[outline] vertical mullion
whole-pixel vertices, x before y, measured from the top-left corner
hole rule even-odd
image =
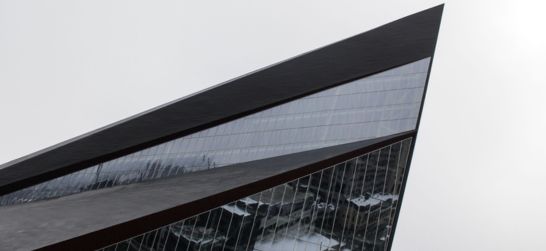
[[[376,161],[376,166],[374,172],[374,179],[372,185],[372,191],[369,199],[372,199],[375,188],[375,184],[377,175],[378,168],[382,149],[381,148],[378,152],[377,158]],[[370,205],[368,206],[368,210],[365,228],[363,239],[363,244],[361,248],[362,248],[363,251],[366,243],[368,226],[370,216],[372,207],[372,205]]]
[[[308,227],[307,232],[308,234],[311,230],[311,228],[315,229],[314,228],[313,220],[316,214],[318,217],[319,212],[318,211],[318,206],[320,191],[322,183],[322,179],[324,172],[324,171],[326,168],[319,171],[321,172],[317,188],[316,194],[314,198],[314,204],[312,208],[310,224],[309,225],[309,229]]]
[[[264,191],[260,192],[257,203],[255,214],[252,222],[251,229],[249,234],[249,238],[245,250],[249,250],[248,249],[250,245],[251,239],[252,241],[252,236],[255,224],[256,224],[256,219],[259,213],[260,205],[263,192]]]
[[[260,236],[260,241],[263,241],[264,236],[266,228],[267,220],[268,219],[271,208],[275,194],[275,190],[280,186],[276,186],[276,187],[271,188],[271,195],[269,204],[267,206],[266,217],[265,215],[264,221],[264,225],[262,229],[261,238]]]
[[[359,220],[360,222],[359,215],[361,206],[357,205],[357,211],[355,219],[354,227],[353,231],[353,235],[351,243],[351,247],[353,250],[353,246],[355,237],[357,230],[358,225],[359,227]],[[366,161],[364,167],[364,172],[362,184],[360,192],[360,196],[363,196],[364,190],[364,189],[366,182],[367,172],[369,159],[370,153],[369,153],[367,154],[366,155]]]
[[[208,230],[208,226],[211,214],[212,214],[213,210],[209,210],[207,216],[206,222],[205,224],[203,233],[201,238],[199,242],[199,244],[197,250],[200,250],[204,239],[205,239],[207,228]]]
[[[388,240],[392,227],[391,221],[392,219],[392,213],[393,207],[395,204],[394,196],[397,196],[395,190],[397,187],[399,169],[400,165],[400,161],[402,152],[402,144],[399,142],[398,144],[400,145],[398,155],[395,173],[393,189],[392,190],[392,194],[393,198],[391,206],[389,208],[389,213],[388,215],[389,217],[387,225],[391,227],[387,230],[385,241],[384,251],[388,248]]]
[[[296,182],[296,184],[294,190],[292,201],[290,209],[288,216],[287,227],[286,225],[285,232],[284,236],[286,237],[288,233],[288,230],[290,226],[291,215],[292,215],[293,210],[295,202],[298,192],[299,185],[301,178],[299,178]]]
[[[273,233],[272,242],[272,244],[275,240],[278,224],[280,216],[282,212],[282,208],[284,204],[284,199],[287,185],[285,182],[283,185],[283,193],[281,199],[281,201],[279,205],[279,211],[277,215],[276,221]]]
[[[142,237],[142,238],[139,245],[138,251],[142,250],[141,249],[146,236],[148,233],[145,233],[141,235]]]
[[[245,214],[247,211],[247,204],[249,203],[243,203],[245,204],[244,208],[244,212],[241,218],[241,224],[239,225],[239,229],[236,237],[236,241],[234,246],[234,250],[237,250],[237,246],[239,242],[239,238],[242,230],[243,229],[246,216]],[[247,197],[245,198],[250,198],[248,197]]]
[[[127,247],[125,251],[129,251],[130,250],[132,241],[136,238],[134,237],[131,238],[127,240],[126,239],[127,245]]]
[[[216,240],[216,238],[218,231],[221,222],[224,209],[220,207],[219,208],[220,213],[218,217],[218,222],[215,228],[215,232],[214,233],[212,242],[211,247],[210,251],[211,250],[212,250],[214,246],[214,244]]]
[[[375,250],[376,240],[377,242],[377,236],[380,228],[381,218],[383,203],[385,201],[380,200],[379,208],[379,212],[377,221],[376,228],[373,245]],[[392,150],[392,146],[389,146],[389,151],[387,157],[387,162],[385,170],[385,177],[382,192],[383,196],[385,194],[385,190],[387,182],[389,166],[390,162],[390,158]]]
[[[225,247],[228,240],[229,233],[231,226],[234,215],[234,213],[230,212],[230,215],[231,213],[230,219],[227,230],[226,231],[226,237],[223,244],[222,250],[225,250]],[[235,205],[236,204],[232,202],[231,204]],[[222,209],[222,210],[226,210],[227,211],[226,209]]]
[[[401,181],[400,185],[398,189],[397,198],[395,209],[395,214],[397,213],[396,210],[397,210],[400,199],[400,193],[403,186],[405,176],[408,165],[408,160],[410,153],[411,142],[414,139],[410,138],[403,141],[409,141],[408,146],[408,148],[405,155],[404,159],[404,163],[402,166],[402,175],[400,181]],[[391,223],[391,232],[394,226],[394,221],[396,217],[393,217]],[[386,239],[387,246],[390,241],[390,236]],[[402,141],[402,148],[404,144]]]
[[[185,219],[180,222],[180,228],[178,230],[178,236],[177,241],[176,241],[174,250],[177,250],[178,248],[178,247],[180,240],[181,236],[182,238],[183,227],[186,221],[192,219],[190,218],[186,219]]]
[[[357,168],[356,164],[357,158],[354,159],[354,160],[353,169],[353,173],[351,177],[351,183],[349,193],[348,200],[346,200],[347,206],[347,208],[345,212],[344,222],[343,224],[342,231],[340,239],[340,242],[344,241],[343,240],[344,235],[345,231],[345,227],[347,222],[347,218],[349,211],[350,205],[350,201],[352,198],[352,193],[354,186],[354,182],[356,178],[356,172]],[[352,161],[353,161],[353,160],[349,160]]]
[[[307,175],[309,178],[307,185],[306,190],[304,194],[304,199],[303,204],[301,210],[300,216],[298,220],[297,226],[297,230],[294,237],[294,242],[293,249],[294,251],[297,245],[297,241],[299,237],[300,227],[302,219],[304,215],[305,209],[305,207],[307,203],[307,196],[313,175],[314,174],[318,173],[320,171],[318,171],[311,174]]]
[[[334,217],[332,221],[332,227],[330,233],[330,237],[328,241],[328,245],[330,248],[330,242],[333,237],[334,229],[336,225],[337,213],[339,205],[339,201],[341,196],[341,193],[343,189],[343,185],[347,163],[346,161],[344,164],[343,162],[343,169],[341,177],[338,182],[339,184],[339,189],[336,204],[334,211]],[[339,244],[341,244],[341,240],[340,239]]]
[[[193,239],[193,234],[195,230],[196,225],[199,219],[199,216],[202,214],[197,214],[199,215],[194,216],[195,220],[193,223],[192,229],[189,236],[188,240],[188,244],[186,250],[187,251],[188,251],[192,243]]]
[[[328,188],[327,197],[325,202],[325,206],[323,215],[320,228],[319,233],[322,234],[323,227],[326,216],[326,215],[328,208],[330,195],[331,191],[332,183],[335,172],[337,165],[334,165],[334,166],[330,168],[332,170],[330,174],[331,175],[330,180],[330,181],[328,184]]]
[[[174,223],[169,224],[166,230],[166,235],[164,243],[163,241],[163,246],[162,251],[165,251],[166,246],[167,246],[171,231],[173,225],[177,223],[176,222]]]
[[[160,228],[156,229],[154,232],[154,236],[152,240],[152,242],[150,246],[150,250],[154,250],[153,247],[154,247],[157,236],[160,230]]]

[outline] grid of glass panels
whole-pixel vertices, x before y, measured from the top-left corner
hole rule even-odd
[[[408,138],[375,151],[338,164],[210,210],[101,249],[101,251],[118,250],[186,250],[251,250],[262,251],[311,250],[386,250],[388,245],[404,177],[412,138]]]
[[[173,176],[180,174],[265,158],[384,136],[415,129],[427,75],[430,58],[421,60],[335,87],[289,102],[189,135],[167,142],[64,176],[0,197],[0,205],[8,205],[58,197],[79,192]]]

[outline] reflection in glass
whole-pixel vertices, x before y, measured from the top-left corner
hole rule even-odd
[[[79,192],[167,177],[238,163],[293,153],[394,134],[415,129],[427,75],[430,57],[398,67],[335,87],[292,101],[189,135],[167,142],[64,176],[0,197],[0,206],[58,197]]]
[[[254,250],[258,251],[313,250],[385,250],[388,244],[404,176],[411,139],[407,139],[372,152],[249,196],[186,219],[112,245],[100,250]]]

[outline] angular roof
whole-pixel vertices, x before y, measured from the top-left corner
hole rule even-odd
[[[433,56],[439,28],[443,4],[395,21],[366,32],[227,82],[193,95],[175,101],[35,153],[7,163],[0,166],[0,195],[4,194],[103,162],[154,145],[247,115],[288,101],[407,63]]]

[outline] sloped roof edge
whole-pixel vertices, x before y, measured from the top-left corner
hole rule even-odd
[[[395,21],[366,32],[271,66],[179,100],[174,101],[124,120],[4,164],[0,166],[0,195],[4,194],[66,174],[176,138],[201,130],[322,90],[433,55],[439,29],[443,5],[439,5]]]

